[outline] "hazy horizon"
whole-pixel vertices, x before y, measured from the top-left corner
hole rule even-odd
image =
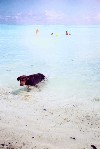
[[[21,1],[15,0],[0,0],[0,24],[10,24],[35,25],[100,25],[100,1],[98,0],[75,0],[50,0],[52,1],[46,0],[19,0]]]

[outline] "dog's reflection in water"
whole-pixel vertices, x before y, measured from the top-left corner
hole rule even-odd
[[[11,94],[15,95],[19,95],[24,93],[36,91],[34,92],[40,92],[42,90],[43,84],[42,86],[38,85],[40,86],[34,87],[31,86],[18,89],[11,92]]]

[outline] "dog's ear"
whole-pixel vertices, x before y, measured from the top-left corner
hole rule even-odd
[[[18,82],[20,79],[20,77],[18,77],[17,80]]]

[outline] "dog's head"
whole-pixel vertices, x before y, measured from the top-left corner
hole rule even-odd
[[[18,76],[17,80],[20,81],[20,86],[24,86],[25,85],[28,78],[28,77],[24,75],[19,77]]]

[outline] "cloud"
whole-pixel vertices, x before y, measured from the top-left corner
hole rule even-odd
[[[47,21],[52,23],[57,22],[59,22],[63,20],[68,16],[66,15],[62,12],[60,12],[49,10],[45,10],[45,14],[44,14]]]
[[[94,14],[88,15],[83,17],[83,21],[88,24],[96,24],[100,23],[100,13],[96,13],[98,14]]]
[[[100,24],[100,12],[96,12],[92,13],[89,12],[88,14],[84,13],[75,15],[70,14],[72,13],[67,13],[67,12],[65,13],[60,11],[54,10],[46,10],[43,12],[39,13],[39,12],[37,13],[30,10],[26,13],[22,13],[21,11],[16,12],[16,14],[1,14],[0,17],[0,23],[15,24],[63,24],[74,25],[72,24],[77,25],[86,25],[84,24],[88,25],[95,24]]]
[[[30,11],[26,14],[29,16],[33,16],[33,12],[31,11]]]
[[[95,17],[97,21],[99,21],[100,23],[100,13],[98,13]]]

